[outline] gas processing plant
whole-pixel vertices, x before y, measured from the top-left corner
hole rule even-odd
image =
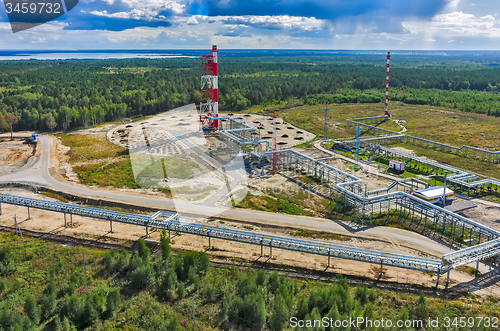
[[[500,245],[499,232],[445,209],[445,205],[453,203],[454,190],[469,194],[481,191],[497,190],[500,184],[498,180],[388,148],[383,145],[404,142],[445,152],[452,152],[464,157],[478,158],[486,162],[500,163],[500,152],[492,152],[468,146],[456,147],[379,128],[378,124],[389,120],[391,116],[388,107],[390,52],[387,53],[387,70],[385,97],[385,112],[384,116],[349,119],[347,124],[356,127],[358,134],[355,140],[336,141],[325,139],[318,144],[323,150],[327,146],[346,151],[355,151],[358,160],[360,148],[370,153],[369,162],[378,157],[385,157],[391,160],[390,165],[402,171],[409,167],[426,171],[431,175],[441,175],[445,177],[444,186],[433,187],[417,179],[411,178],[395,181],[387,187],[369,191],[361,179],[290,148],[280,149],[277,145],[277,116],[267,119],[272,122],[271,139],[262,139],[260,132],[263,128],[261,123],[247,123],[232,116],[219,117],[218,108],[217,46],[213,46],[212,54],[203,57],[200,121],[202,130],[217,138],[222,143],[218,146],[234,155],[243,155],[247,164],[257,165],[256,176],[267,176],[277,172],[296,173],[312,178],[328,192],[332,209],[349,214],[353,220],[363,224],[383,224],[384,216],[396,215],[404,222],[414,222],[415,228],[430,229],[427,234],[459,249],[454,253],[443,256],[434,270],[439,274],[469,263],[495,257],[495,263],[499,263]],[[368,259],[375,252],[356,249],[356,254],[346,252],[353,248],[347,248],[342,258],[363,260],[383,264],[390,260],[404,268],[415,268],[414,261],[409,257],[386,254],[387,261]],[[372,137],[360,139],[361,130]],[[327,137],[328,122],[325,115],[325,137]]]
[[[274,115],[262,117],[246,114],[219,114],[218,48],[214,44],[210,54],[202,57],[200,110],[192,106],[192,113],[184,112],[184,118],[178,118],[179,112],[171,111],[137,124],[134,130],[130,124],[109,132],[108,139],[116,144],[129,148],[136,181],[139,185],[168,185],[172,192],[177,212],[158,211],[151,216],[131,214],[0,194],[0,215],[2,203],[28,207],[41,209],[62,213],[70,216],[71,223],[73,215],[109,220],[111,229],[113,222],[132,224],[146,228],[165,229],[170,234],[174,232],[192,234],[208,238],[208,244],[214,238],[260,246],[262,257],[264,247],[269,248],[271,257],[274,248],[324,256],[328,258],[328,267],[332,258],[360,261],[379,265],[381,274],[383,265],[438,274],[436,288],[439,283],[439,275],[447,274],[448,286],[450,270],[481,261],[493,267],[498,267],[500,251],[500,232],[455,213],[448,208],[457,193],[470,194],[498,189],[500,181],[492,178],[396,150],[385,145],[403,142],[493,163],[500,163],[500,152],[492,152],[468,146],[456,147],[380,128],[379,124],[390,120],[388,98],[390,53],[387,53],[385,112],[382,116],[350,119],[346,122],[357,130],[356,139],[328,140],[327,110],[325,110],[325,139],[313,141],[313,146],[332,156],[342,152],[355,154],[355,168],[364,168],[359,159],[360,151],[370,154],[366,164],[382,157],[388,159],[391,171],[402,172],[410,168],[445,178],[443,186],[432,186],[417,178],[396,179],[386,187],[370,189],[361,178],[296,150],[294,146],[314,139],[314,135],[299,129]],[[184,207],[206,211],[214,210],[213,216],[220,211],[213,207],[223,197],[235,195],[235,190],[241,187],[247,177],[266,179],[278,175],[300,178],[308,178],[316,184],[315,189],[328,198],[330,210],[362,225],[383,225],[387,220],[396,218],[411,229],[445,243],[456,250],[437,259],[412,256],[324,243],[181,221],[180,216]],[[165,166],[174,155],[183,166],[174,173]],[[191,167],[198,176],[193,181],[186,175]],[[175,201],[175,196],[188,196],[187,201]],[[185,186],[191,180],[195,188]],[[123,136],[128,129],[130,134],[127,139]],[[197,199],[206,203],[192,203]]]

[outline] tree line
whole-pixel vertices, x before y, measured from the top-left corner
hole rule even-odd
[[[0,115],[11,114],[19,118],[14,130],[68,130],[79,127],[87,128],[103,122],[158,113],[189,103],[199,103],[200,93],[200,59],[159,59],[151,60],[122,60],[97,60],[33,61],[3,62],[0,66],[4,71],[0,76]],[[385,83],[385,61],[372,56],[345,58],[321,56],[277,56],[259,58],[237,57],[221,57],[219,91],[220,110],[240,111],[252,106],[298,100],[307,103],[382,102]],[[398,93],[391,93],[391,99],[411,103],[449,106],[460,110],[483,113],[498,116],[500,80],[500,67],[482,64],[468,65],[452,61],[449,65],[415,66],[397,64],[391,70],[391,87]],[[444,61],[431,58],[427,59],[431,64]],[[0,130],[7,130],[0,119]]]

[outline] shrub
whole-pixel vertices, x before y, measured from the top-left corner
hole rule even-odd
[[[56,296],[55,294],[45,294],[42,296],[41,305],[41,309],[42,317],[43,319],[47,319],[55,308],[57,303]]]
[[[0,278],[0,294],[6,290],[7,284],[4,280]]]
[[[185,286],[183,282],[179,282],[176,293],[179,300],[184,298],[185,294]]]
[[[146,245],[143,239],[141,237],[138,242],[138,254],[142,259],[144,261],[148,260],[150,255],[150,250]]]
[[[288,308],[282,296],[279,293],[274,300],[274,307],[271,313],[269,321],[269,326],[271,330],[275,330],[280,331],[284,329],[285,325],[288,320]]]
[[[116,310],[120,302],[120,293],[118,289],[114,288],[108,292],[106,299],[106,312],[108,316],[112,316],[113,314]]]
[[[153,273],[153,271],[149,265],[144,265],[146,266],[141,266],[131,272],[131,283],[132,285],[136,290],[140,290],[144,288],[149,285],[152,281]]]
[[[251,330],[261,330],[265,324],[266,318],[266,311],[262,294],[260,293],[253,293],[248,295],[244,298],[237,297],[230,303],[228,314],[229,319],[238,325],[244,328],[248,328]]]
[[[104,265],[107,271],[109,272],[113,272],[115,268],[116,264],[116,262],[114,256],[111,252],[106,252],[104,256]]]
[[[36,301],[32,295],[28,295],[25,300],[24,307],[24,311],[29,318],[30,318],[33,323],[38,323],[39,317],[39,312]]]
[[[130,256],[129,257],[129,253],[122,247],[118,255],[118,259],[115,266],[116,270],[118,270],[118,271],[122,269],[126,266],[128,265]]]
[[[171,253],[171,249],[170,240],[167,236],[166,234],[166,230],[162,230],[160,237],[160,247],[163,261],[164,260],[165,261],[169,259]]]

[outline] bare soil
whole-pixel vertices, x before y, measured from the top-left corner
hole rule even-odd
[[[477,207],[462,211],[457,213],[458,214],[484,225],[497,230],[500,230],[500,205],[498,204],[495,206],[483,204],[482,205],[478,200],[474,201],[477,205]]]
[[[0,142],[0,175],[10,173],[17,170],[26,164],[28,160],[33,154],[33,148],[26,144],[24,144],[24,140],[16,140],[12,141],[8,140],[9,141]]]

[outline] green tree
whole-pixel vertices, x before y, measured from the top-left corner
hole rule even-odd
[[[274,306],[271,312],[269,322],[269,326],[271,330],[275,330],[279,331],[283,330],[288,320],[289,316],[288,308],[282,296],[279,293],[274,299]]]
[[[243,298],[237,297],[231,302],[228,311],[228,318],[241,327],[250,329],[251,330],[262,330],[266,320],[266,311],[263,296],[261,292],[256,293],[251,293]]]
[[[139,257],[141,257],[143,261],[147,261],[149,258],[150,254],[150,250],[146,245],[143,239],[144,238],[140,238],[138,242],[138,253]]]
[[[40,316],[39,309],[38,309],[36,301],[32,295],[28,295],[25,299],[24,307],[24,311],[29,318],[30,318],[33,323],[37,324]]]
[[[178,299],[183,299],[185,295],[185,284],[183,282],[179,282],[177,288],[176,294],[177,294]]]
[[[418,300],[417,301],[417,305],[412,309],[411,314],[413,319],[424,321],[428,318],[429,312],[427,305],[427,301],[423,292],[424,291],[422,291],[419,296]]]
[[[120,292],[118,289],[114,288],[108,292],[106,299],[106,312],[108,316],[112,316],[120,303]]]
[[[151,284],[151,283],[153,279],[153,272],[150,265],[144,265],[139,267],[132,271],[130,275],[131,281],[132,286],[137,290],[140,290]]]
[[[3,291],[4,292],[7,286],[7,284],[1,277],[0,279],[0,293],[1,295]]]
[[[9,130],[9,124],[5,121],[4,117],[0,112],[0,132],[4,132],[8,130]]]
[[[113,250],[110,252],[106,252],[104,256],[104,265],[106,269],[108,272],[112,272],[115,270],[116,262],[114,256],[114,252]]]
[[[56,307],[57,302],[55,294],[45,294],[42,296],[41,305],[41,311],[42,317],[43,319],[47,319]]]
[[[163,260],[166,261],[170,258],[171,250],[170,239],[167,237],[166,230],[162,230],[160,237],[160,247]]]
[[[57,125],[57,123],[52,113],[48,113],[46,116],[45,121],[46,126],[53,132],[53,130]]]

